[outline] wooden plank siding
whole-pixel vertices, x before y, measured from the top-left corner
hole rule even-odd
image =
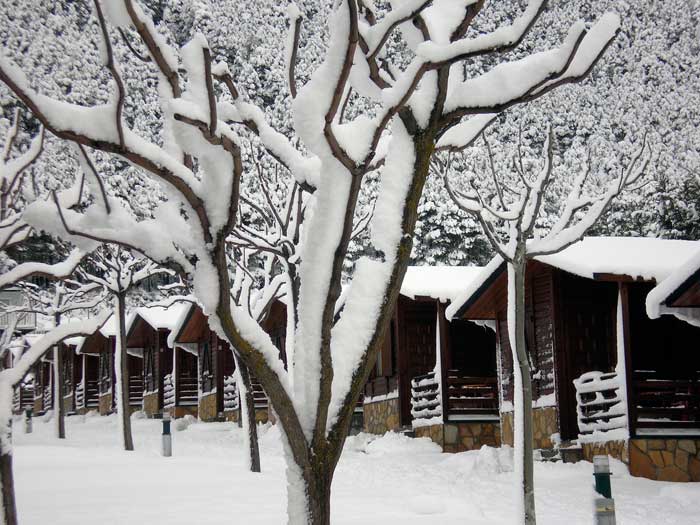
[[[531,263],[526,274],[526,321],[525,325],[527,350],[530,356],[533,375],[533,400],[555,393],[555,344],[553,319],[554,310],[553,272],[551,267],[537,263]],[[503,300],[493,300],[500,309],[496,312],[497,326],[497,336],[500,343],[501,381],[502,397],[504,401],[513,402],[514,370],[513,356],[508,334],[507,313],[507,306]],[[505,281],[497,280],[497,284],[502,287],[501,294],[507,297],[507,276]]]

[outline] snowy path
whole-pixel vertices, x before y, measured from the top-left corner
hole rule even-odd
[[[23,435],[20,425],[15,425],[15,468],[21,525],[51,523],[55,525],[108,524],[285,524],[285,489],[284,466],[276,428],[263,432],[261,447],[263,474],[255,475],[244,472],[242,437],[238,428],[226,423],[194,424],[173,434],[174,458],[159,457],[160,422],[140,419],[134,421],[136,453],[127,453],[117,450],[116,418],[74,416],[67,419],[67,440],[60,443],[51,437],[51,424],[36,420],[33,435]],[[442,454],[431,442],[392,435],[368,443],[368,435],[349,439],[335,478],[332,504],[335,524],[367,523],[398,524],[510,524],[510,477],[507,453],[493,449],[456,455]],[[678,484],[654,482],[630,477],[621,464],[615,463],[613,485],[620,525],[645,524],[692,524],[700,521],[700,484]],[[591,524],[592,468],[587,462],[576,465],[537,464],[536,471],[538,517],[541,524]]]

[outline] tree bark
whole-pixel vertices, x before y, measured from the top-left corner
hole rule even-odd
[[[64,379],[63,375],[64,371],[63,359],[64,357],[59,344],[54,347],[54,414],[57,436],[60,439],[65,439],[65,413],[63,399],[63,383]],[[60,325],[61,313],[54,314],[54,326],[58,327]]]
[[[117,293],[117,311],[114,313],[117,315],[119,335],[118,340],[118,348],[115,349],[115,370],[118,370],[118,374],[117,383],[120,390],[118,393],[118,409],[122,431],[122,435],[124,450],[129,451],[134,451],[133,439],[130,420],[130,402],[128,359],[126,340],[126,335],[125,318],[126,308],[125,304],[126,298],[124,293]]]
[[[2,494],[2,507],[0,510],[0,524],[5,525],[17,525],[17,517],[13,476],[13,459],[11,450],[5,450],[0,440],[0,487]],[[11,433],[12,423],[11,419],[6,422],[8,433],[8,441]]]
[[[65,439],[65,413],[63,401],[63,360],[64,356],[61,350],[60,345],[56,345],[53,352],[54,356],[54,415],[57,439]]]
[[[530,363],[528,358],[525,333],[525,291],[526,257],[516,256],[514,261],[508,264],[508,318],[509,338],[511,343],[514,362],[515,387],[514,426],[514,452],[515,470],[522,509],[522,523],[529,525],[536,525],[534,489],[533,438],[532,407],[532,387]]]
[[[242,409],[245,405],[245,410],[241,410],[241,420],[244,416],[247,421],[247,426],[250,461],[250,468],[251,472],[261,472],[260,458],[255,411],[255,407],[253,393],[249,370],[245,364],[240,359],[236,359],[243,388],[244,394],[238,401]]]

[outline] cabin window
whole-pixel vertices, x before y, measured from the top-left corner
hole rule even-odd
[[[214,379],[211,346],[209,342],[205,342],[202,346],[201,357],[201,375],[200,380],[203,392],[208,392],[212,390],[214,386],[213,377]]]
[[[63,368],[63,395],[65,396],[71,394],[73,389],[72,382],[72,375],[73,371],[72,362],[72,354],[64,355],[64,359],[62,364]]]
[[[157,390],[156,376],[155,355],[154,348],[149,346],[144,349],[144,354],[145,366],[144,371],[145,381],[145,390],[149,392],[153,392]]]

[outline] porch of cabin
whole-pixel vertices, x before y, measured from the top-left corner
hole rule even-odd
[[[76,410],[79,414],[84,414],[91,410],[97,410],[99,405],[99,356],[82,353],[77,355],[78,359],[78,365],[80,369],[80,376],[76,388],[75,398]]]
[[[427,436],[442,446],[444,450],[453,452],[477,448],[483,444],[500,445],[495,334],[491,328],[463,320],[447,322],[444,311],[445,305],[433,299],[421,298],[414,300],[401,296],[398,301],[397,308],[371,378],[364,390],[364,427],[367,432],[381,433],[391,430],[410,429],[417,436]],[[438,333],[440,351],[437,355]]]
[[[652,320],[646,315],[645,300],[654,283],[621,279],[616,282],[594,281],[571,277],[562,280],[562,292],[567,296],[561,326],[564,351],[560,371],[560,419],[563,439],[577,439],[582,445],[584,458],[589,459],[597,453],[609,454],[627,463],[633,475],[659,480],[674,481],[700,481],[700,329],[670,316]]]
[[[127,352],[133,357],[142,361],[142,407],[148,417],[161,416],[164,405],[165,381],[166,375],[172,373],[173,358],[172,349],[168,348],[166,343],[167,333],[153,328],[142,318],[138,315],[130,327],[127,334]]]

